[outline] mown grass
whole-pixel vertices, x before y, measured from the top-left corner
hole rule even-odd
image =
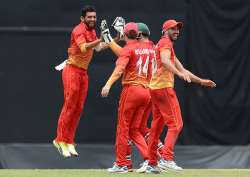
[[[48,169],[44,170],[40,169],[31,170],[7,169],[3,169],[1,170],[0,171],[0,177],[145,177],[161,176],[172,177],[250,177],[250,169],[192,169],[184,170],[181,172],[175,173],[177,172],[165,172],[158,175],[152,174],[139,174],[134,172],[130,172],[125,174],[112,174],[105,171],[107,170],[85,169],[80,170],[65,169],[61,170],[57,169]]]

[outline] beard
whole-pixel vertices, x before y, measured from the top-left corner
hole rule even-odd
[[[176,41],[178,37],[178,35],[170,35],[170,40],[172,41]]]
[[[86,26],[91,29],[95,29],[96,25],[96,22],[85,22]]]

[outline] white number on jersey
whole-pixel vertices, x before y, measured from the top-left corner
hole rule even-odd
[[[142,56],[140,56],[138,61],[137,61],[138,75],[141,75],[142,65]]]
[[[142,56],[140,56],[137,62],[138,71],[138,75],[140,75],[141,77],[142,74],[145,75],[146,78],[148,74],[148,66],[150,61],[148,60],[150,60],[149,57],[151,56],[147,56],[145,63],[143,65],[143,61]]]

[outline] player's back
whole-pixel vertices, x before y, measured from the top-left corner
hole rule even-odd
[[[123,78],[122,83],[125,84],[144,85],[142,86],[147,87],[151,78],[152,68],[152,63],[155,59],[156,54],[155,51],[154,45],[153,43],[149,41],[150,42],[137,42],[126,46],[129,51],[130,57],[128,64],[123,75]]]

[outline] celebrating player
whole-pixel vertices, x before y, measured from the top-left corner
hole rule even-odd
[[[111,87],[114,82],[123,74],[122,82],[123,88],[120,99],[118,113],[118,121],[116,139],[116,162],[113,167],[108,169],[109,173],[110,172],[124,173],[128,171],[126,158],[128,145],[127,145],[130,138],[136,145],[146,161],[148,159],[147,152],[147,145],[145,140],[138,126],[142,120],[142,116],[146,108],[150,101],[150,97],[148,87],[150,76],[151,64],[155,57],[155,52],[153,43],[149,42],[145,42],[141,43],[136,40],[138,33],[138,29],[137,24],[132,22],[125,25],[124,30],[126,45],[121,51],[120,55],[116,63],[116,67],[114,71],[102,90],[102,96],[106,97],[109,93]]]
[[[70,46],[68,49],[68,58],[66,61],[66,66],[63,68],[62,77],[64,88],[64,103],[58,122],[57,132],[57,136],[53,142],[54,145],[64,157],[77,156],[79,155],[75,149],[75,141],[74,143],[75,134],[80,118],[84,105],[87,93],[88,87],[88,76],[87,72],[88,66],[92,58],[94,47],[98,52],[106,47],[100,43],[102,40],[97,38],[95,29],[96,25],[96,11],[94,7],[90,6],[85,6],[82,11],[82,14],[80,18],[81,22],[74,28],[71,34],[71,39]]]
[[[148,119],[151,112],[151,102],[150,102],[145,109],[145,110],[141,117],[137,117],[131,124],[130,129],[130,133],[135,131],[133,130],[137,130],[137,134],[139,131],[144,137],[146,141],[147,142],[148,142],[149,130],[150,130],[147,126]],[[138,29],[138,33],[137,40],[141,43],[148,44],[149,42],[151,46],[153,43],[149,41],[150,31],[147,25],[143,23],[137,23]],[[104,38],[107,43],[109,43],[109,46],[112,50],[117,56],[120,56],[122,49],[117,43],[113,41],[109,33],[109,30],[107,30],[107,26],[106,21],[103,21],[103,27],[102,31],[106,32],[105,33]],[[112,26],[119,32],[117,33],[123,34],[123,30],[125,22],[125,20],[121,17],[117,17],[114,22]],[[129,141],[128,146],[128,150],[126,158],[127,162],[127,166],[130,171],[132,167],[131,155],[132,151],[132,147],[133,141]],[[145,160],[140,169],[137,170],[137,172],[145,172],[148,161],[146,160]],[[158,148],[158,153],[161,158],[163,144],[159,141]],[[151,75],[151,68],[149,68],[149,78]],[[139,146],[138,149],[143,148]],[[145,151],[145,148],[141,150]],[[138,144],[134,144],[138,146]]]
[[[175,74],[182,79],[188,82],[195,82],[208,87],[215,87],[216,85],[213,81],[199,78],[184,68],[176,56],[174,50],[173,45],[179,34],[179,30],[182,28],[183,24],[174,20],[168,20],[163,24],[162,29],[163,34],[157,45],[157,51],[159,56],[157,63],[157,71],[153,75],[150,84],[150,92],[152,100],[153,106],[153,121],[152,121],[148,147],[150,160],[146,172],[151,173],[159,173],[160,171],[157,167],[157,145],[159,137],[165,125],[168,127],[168,131],[165,140],[163,151],[163,155],[162,159],[158,163],[158,165],[161,169],[166,170],[168,169],[178,171],[183,169],[174,162],[174,147],[179,134],[181,132],[183,125],[180,107],[176,94],[174,90],[174,74]]]

